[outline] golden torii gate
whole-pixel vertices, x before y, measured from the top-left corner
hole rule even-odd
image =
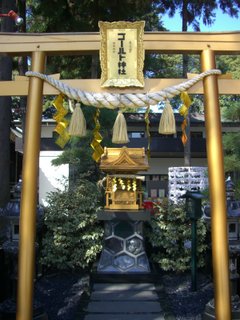
[[[36,218],[38,174],[38,170],[40,143],[42,104],[42,95],[58,95],[58,91],[38,78],[17,77],[14,81],[0,81],[0,96],[28,96],[25,144],[24,145],[23,182],[21,204],[20,227],[19,262],[18,266],[19,272],[17,303],[17,320],[31,320],[33,313],[33,284],[34,274]],[[205,95],[205,110],[206,132],[212,219],[212,250],[215,296],[215,313],[218,320],[231,320],[231,309],[229,281],[228,241],[227,236],[226,209],[225,182],[223,163],[222,137],[218,94],[240,94],[240,80],[226,79],[215,75],[211,75],[189,89],[189,93]],[[31,71],[44,73],[46,56],[51,55],[76,55],[97,53],[100,48],[100,33],[32,34],[0,33],[0,54],[19,56],[29,55],[32,59]],[[146,32],[143,38],[145,52],[172,53],[193,53],[201,55],[202,71],[215,69],[215,54],[240,54],[240,32],[211,33]],[[186,79],[145,79],[145,87],[141,89],[134,89],[135,92],[145,92],[156,91],[182,82]],[[73,87],[89,91],[98,92],[102,91],[99,78],[89,80],[63,80]],[[104,89],[104,91],[121,92],[121,89]],[[132,91],[131,89],[124,89],[124,93]]]

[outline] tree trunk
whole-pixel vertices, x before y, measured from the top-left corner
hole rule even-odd
[[[187,141],[185,145],[184,146],[184,166],[190,167],[191,165],[191,132],[190,127],[191,123],[190,112],[189,113],[187,116],[187,124],[186,131]]]
[[[17,0],[18,12],[19,16],[24,20],[22,25],[19,28],[19,32],[27,33],[26,32],[26,0]],[[22,131],[22,135],[23,143],[24,145],[25,127],[26,111],[27,101],[27,97],[23,96],[25,97],[20,97],[20,109],[21,113]],[[28,71],[27,58],[26,56],[22,56],[18,57],[18,68],[19,74],[20,76],[24,76],[27,71]]]
[[[2,207],[9,201],[10,195],[10,134],[11,112],[11,97],[0,97],[0,126],[1,130],[0,141],[0,182],[1,180],[0,189],[0,207]],[[8,56],[0,56],[0,81],[12,80],[12,58]],[[3,17],[1,24],[1,32],[14,32],[14,21],[7,17]],[[15,1],[11,0],[3,0],[1,9],[0,9],[2,13],[7,13],[11,10],[15,10]]]
[[[187,117],[187,126],[186,130],[187,140],[186,144],[184,146],[184,166],[191,166],[191,135],[190,128],[191,122],[190,111]],[[187,6],[188,2],[187,0],[183,0],[182,13],[182,31],[185,32],[187,31],[188,27],[188,19]],[[183,65],[182,74],[184,78],[187,77],[188,63],[188,56],[187,54],[183,54]]]

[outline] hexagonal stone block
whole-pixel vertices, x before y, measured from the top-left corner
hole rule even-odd
[[[134,227],[132,223],[130,222],[124,221],[122,221],[118,223],[114,226],[114,234],[119,237],[123,238],[127,238],[132,235],[133,235],[134,231]]]
[[[103,269],[107,267],[108,266],[112,265],[112,254],[106,250],[105,249],[102,253],[100,261],[98,267],[99,269]]]
[[[104,225],[105,229],[104,231],[105,233],[105,237],[108,237],[112,235],[112,223],[110,222],[105,222],[105,227]]]
[[[149,265],[147,257],[145,253],[143,254],[138,257],[137,258],[137,265],[142,268],[148,270],[149,270]]]
[[[124,246],[123,241],[123,240],[113,237],[110,238],[105,241],[105,247],[109,250],[114,253],[118,253],[122,251]]]
[[[135,233],[136,233],[141,236],[142,239],[143,229],[143,225],[142,221],[137,221],[139,222],[135,222],[135,227],[134,225],[135,229]]]
[[[134,266],[135,262],[135,259],[132,257],[124,253],[119,255],[115,257],[114,256],[113,264],[123,271],[125,271],[130,268]]]
[[[126,243],[126,250],[130,253],[134,255],[137,255],[141,253],[142,251],[143,253],[143,245],[142,240],[135,236],[133,236],[133,237],[127,240]]]

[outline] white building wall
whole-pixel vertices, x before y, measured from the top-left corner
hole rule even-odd
[[[63,151],[42,151],[40,152],[39,163],[39,204],[46,206],[47,204],[47,194],[52,191],[56,191],[58,189],[63,190],[63,184],[61,184],[61,182],[65,177],[68,178],[69,176],[69,165],[54,166],[51,164],[52,160],[57,158],[62,152]]]

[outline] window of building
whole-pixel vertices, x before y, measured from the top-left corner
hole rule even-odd
[[[168,176],[167,174],[163,174],[155,175],[157,174],[153,175],[155,174],[151,175],[146,175],[146,181],[168,181]]]
[[[136,131],[137,132],[132,131],[134,132],[129,132],[128,134],[129,138],[144,138],[145,134],[144,131],[138,131],[140,132]]]

